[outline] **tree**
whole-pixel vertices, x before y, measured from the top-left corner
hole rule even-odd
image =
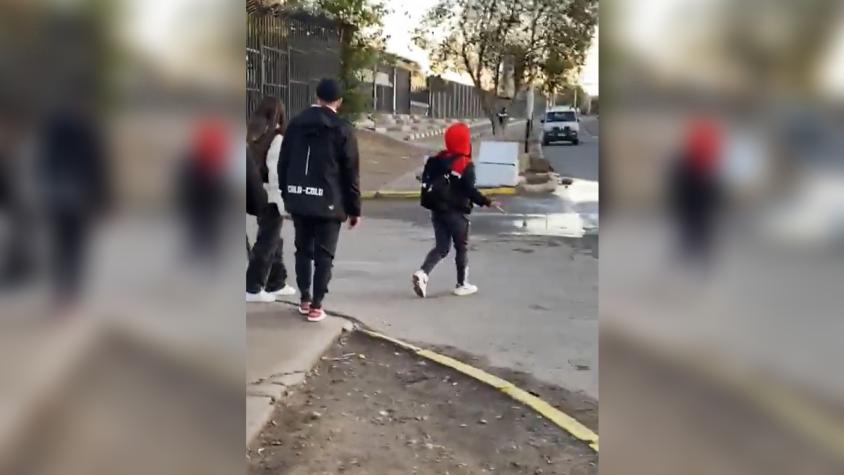
[[[498,93],[503,87],[514,92],[510,100],[510,107],[519,94],[533,84],[539,84],[548,92],[567,84],[571,75],[576,73],[583,66],[597,21],[597,0],[440,0],[426,15],[414,34],[415,44],[429,52],[435,70],[456,70],[466,73],[482,94],[483,110],[492,123],[495,134],[499,132],[496,117]]]
[[[371,109],[371,95],[363,89],[363,71],[372,69],[385,47],[386,38],[383,33],[383,20],[389,11],[381,0],[300,0],[288,2],[288,6],[302,8],[338,21],[344,25],[343,42],[341,56],[340,82],[346,92],[341,114],[349,118],[354,118],[359,114]]]

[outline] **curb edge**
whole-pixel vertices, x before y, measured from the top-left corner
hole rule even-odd
[[[531,408],[577,439],[585,443],[597,453],[599,452],[599,437],[591,430],[572,417],[566,414],[540,398],[518,387],[512,383],[480,369],[448,356],[440,354],[430,350],[423,349],[389,336],[359,327],[359,331],[371,337],[389,342],[414,353],[419,356],[462,373],[503,393],[515,400]]]

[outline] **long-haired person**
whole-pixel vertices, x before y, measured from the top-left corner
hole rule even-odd
[[[296,290],[287,284],[287,271],[283,262],[281,230],[283,221],[281,214],[281,195],[278,188],[277,165],[281,149],[285,124],[285,113],[283,105],[279,99],[274,97],[265,97],[249,120],[247,131],[247,213],[256,216],[258,224],[258,231],[256,241],[250,253],[246,277],[246,302],[274,302],[277,296],[296,295]]]

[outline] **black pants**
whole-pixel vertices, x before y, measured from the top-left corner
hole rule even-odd
[[[313,307],[321,307],[324,296],[328,293],[328,285],[330,281],[339,234],[342,223],[338,220],[298,216],[294,216],[296,254],[296,279],[303,300],[310,300]],[[313,292],[310,291],[313,282]]]
[[[447,256],[453,243],[455,250],[455,260],[458,286],[466,282],[468,263],[468,241],[470,222],[468,216],[458,212],[449,212],[445,213],[435,212],[432,216],[432,222],[435,234],[436,243],[434,248],[428,253],[421,268],[425,273],[430,274],[433,269],[441,260]]]
[[[63,302],[72,302],[78,299],[82,286],[86,261],[90,219],[84,212],[70,211],[56,211],[50,213],[52,275],[54,287],[57,299]]]
[[[270,292],[281,289],[286,285],[287,271],[283,262],[283,241],[281,237],[282,218],[276,205],[271,203],[262,216],[258,216],[258,231],[255,243],[251,250],[246,276],[246,291],[252,293],[258,293],[262,288]]]

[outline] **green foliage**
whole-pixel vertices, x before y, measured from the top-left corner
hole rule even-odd
[[[362,72],[373,68],[377,61],[379,55],[384,49],[386,39],[383,34],[383,20],[389,11],[381,0],[302,0],[299,5],[314,12],[338,21],[344,25],[343,46],[341,57],[342,64],[339,78],[346,92],[341,113],[348,118],[353,119],[359,114],[371,109],[371,94],[363,89]]]
[[[532,84],[541,83],[546,92],[561,87],[582,67],[597,23],[597,0],[440,0],[427,14],[420,26],[414,32],[414,43],[429,52],[435,70],[451,69],[466,72],[477,87],[487,92],[484,103],[487,114],[493,116],[496,92],[506,82],[501,65],[506,62],[513,66],[512,84],[517,92]]]
[[[556,105],[568,105],[573,106],[577,102],[578,107],[581,107],[588,96],[588,94],[584,91],[582,87],[575,85],[564,85],[557,89],[555,93],[553,93],[553,98]],[[577,97],[577,101],[575,101],[575,94]]]

